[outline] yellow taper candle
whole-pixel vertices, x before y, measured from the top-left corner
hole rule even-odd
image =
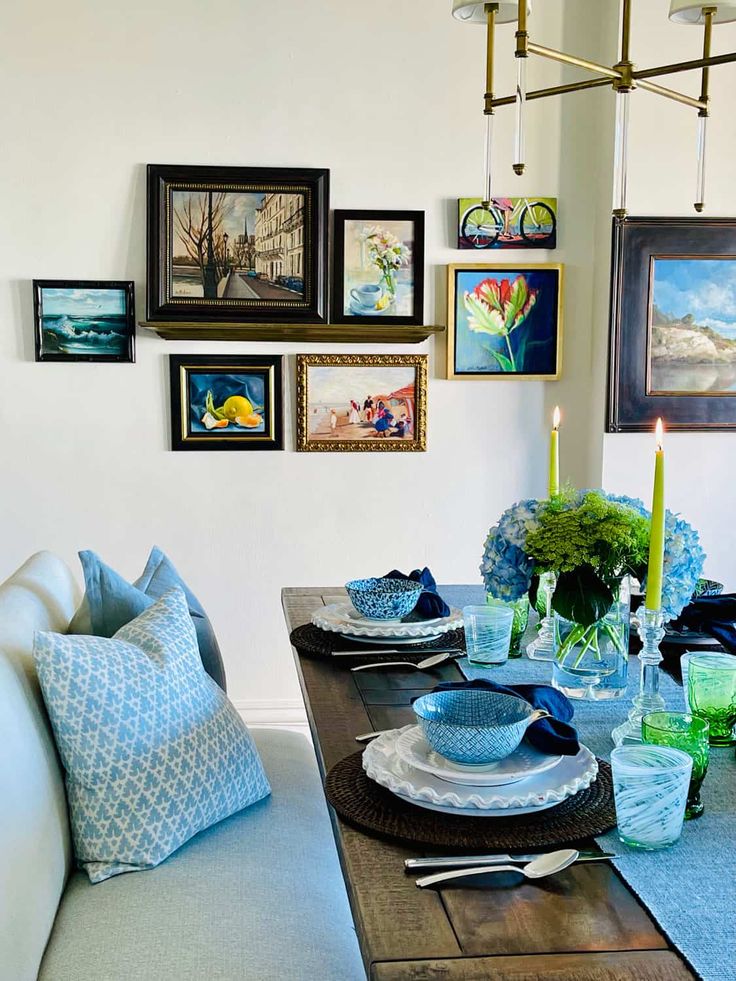
[[[550,498],[559,494],[559,441],[560,409],[556,405],[553,415],[553,428],[551,432],[550,441],[548,492]]]
[[[656,446],[651,528],[646,596],[646,609],[657,610],[661,609],[662,593],[665,526],[664,463],[663,436],[662,420],[658,419],[656,427]]]

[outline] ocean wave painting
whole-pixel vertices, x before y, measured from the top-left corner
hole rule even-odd
[[[38,281],[36,285],[37,321],[37,334],[40,360],[57,360],[132,361],[133,320],[132,305],[132,284],[117,284],[109,286],[74,284],[49,284]]]

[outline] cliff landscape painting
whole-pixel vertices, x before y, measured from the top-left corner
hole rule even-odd
[[[718,258],[666,258],[656,257],[652,259],[650,321],[649,374],[648,394],[679,394],[683,395],[736,394],[736,256]]]

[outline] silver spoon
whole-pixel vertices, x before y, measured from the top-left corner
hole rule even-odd
[[[463,655],[464,651],[454,651],[435,654],[417,663],[405,661],[387,662],[381,662],[366,664],[354,667],[349,670],[353,673],[371,669],[379,669],[393,667],[407,667],[422,670],[436,666],[456,657]]]
[[[579,851],[572,849],[563,849],[540,856],[524,866],[500,865],[458,869],[448,872],[442,872],[420,878],[416,880],[417,887],[422,888],[462,877],[506,871],[519,872],[529,879],[539,879],[557,873],[575,862],[579,857]]]

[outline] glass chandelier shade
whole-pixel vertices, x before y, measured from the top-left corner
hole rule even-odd
[[[476,23],[485,25],[487,21],[486,3],[475,0],[453,0],[453,6],[452,13],[454,18],[467,23]],[[496,4],[498,8],[495,19],[496,24],[516,22],[518,17],[518,3],[513,0],[502,0]],[[527,0],[527,13],[531,13],[532,7],[531,0]]]
[[[671,0],[669,19],[677,23],[689,25],[703,25],[705,21],[704,9],[714,9],[713,23],[717,24],[736,21],[736,0],[719,0],[695,2],[691,0]]]

